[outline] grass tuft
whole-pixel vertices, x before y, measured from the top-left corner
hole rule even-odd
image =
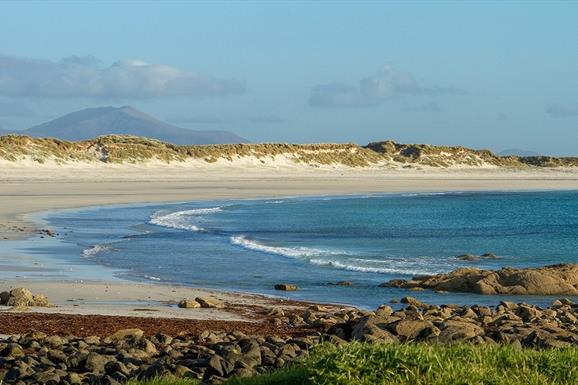
[[[356,342],[342,346],[324,345],[314,348],[309,356],[285,370],[245,379],[233,379],[226,382],[227,385],[578,385],[578,348],[553,349],[549,350],[517,349],[511,346],[478,345],[460,344],[454,345],[402,344],[374,345]],[[134,382],[129,385],[191,385],[195,382],[178,382],[178,380],[154,380],[157,382]]]

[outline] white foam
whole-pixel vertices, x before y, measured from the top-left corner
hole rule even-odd
[[[333,268],[359,272],[389,274],[418,275],[430,275],[445,272],[447,269],[432,269],[431,266],[436,266],[431,264],[429,258],[421,259],[417,259],[413,261],[409,260],[378,260],[354,258],[346,258],[342,260],[317,258],[312,258],[309,262],[318,266],[328,266]]]
[[[240,235],[242,236],[234,236],[230,238],[231,244],[240,246],[250,250],[263,252],[278,255],[296,258],[304,258],[322,255],[334,255],[339,253],[326,250],[304,247],[278,247],[265,245],[253,240],[247,239],[246,236]]]
[[[89,248],[85,249],[82,253],[83,257],[88,258],[89,258],[93,257],[102,252],[106,251],[111,250],[111,247],[107,245],[102,245],[96,244],[98,245],[94,245]]]
[[[161,279],[157,277],[146,275],[144,275],[144,278],[155,281],[161,281]]]
[[[180,211],[169,213],[167,214],[165,210],[154,213],[149,220],[149,224],[170,228],[199,232],[206,231],[203,228],[194,224],[190,223],[190,218],[206,215],[222,211],[222,207],[214,207],[212,208],[203,208]]]

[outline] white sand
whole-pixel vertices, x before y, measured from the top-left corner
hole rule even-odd
[[[270,165],[192,164],[178,164],[167,166],[152,164],[144,166],[103,165],[41,166],[30,163],[15,163],[3,162],[0,166],[0,254],[3,248],[2,239],[15,239],[27,236],[34,230],[34,225],[26,220],[26,216],[39,211],[108,204],[184,201],[231,198],[243,198],[333,194],[494,190],[578,190],[578,170],[506,170],[496,169],[406,170],[329,168],[317,169],[310,167]],[[235,319],[239,317],[223,311],[186,310],[169,307],[168,302],[195,295],[217,295],[230,302],[245,303],[269,302],[258,296],[234,295],[203,290],[154,285],[112,282],[89,283],[24,281],[15,278],[0,280],[0,290],[13,286],[28,286],[34,291],[45,294],[60,307],[47,311],[80,314],[150,315],[154,316]],[[6,257],[1,261],[6,272],[10,270],[10,258]],[[135,312],[134,308],[150,307],[151,312]]]

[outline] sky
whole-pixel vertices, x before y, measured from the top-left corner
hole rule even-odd
[[[389,139],[400,142],[457,145],[496,150],[517,148],[555,155],[578,155],[578,2],[476,2],[412,1],[222,2],[141,2],[137,1],[119,2],[14,2],[0,1],[0,129],[24,129],[73,111],[89,107],[130,105],[160,119],[185,128],[228,130],[255,142],[353,142],[362,144]]]

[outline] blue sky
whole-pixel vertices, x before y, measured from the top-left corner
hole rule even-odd
[[[498,150],[514,147],[561,155],[578,155],[578,3],[568,2],[196,2],[0,2],[0,127],[19,130],[81,108],[111,105],[131,105],[170,123],[193,129],[227,129],[254,141],[324,142],[355,142],[363,144],[375,140],[460,145]]]

